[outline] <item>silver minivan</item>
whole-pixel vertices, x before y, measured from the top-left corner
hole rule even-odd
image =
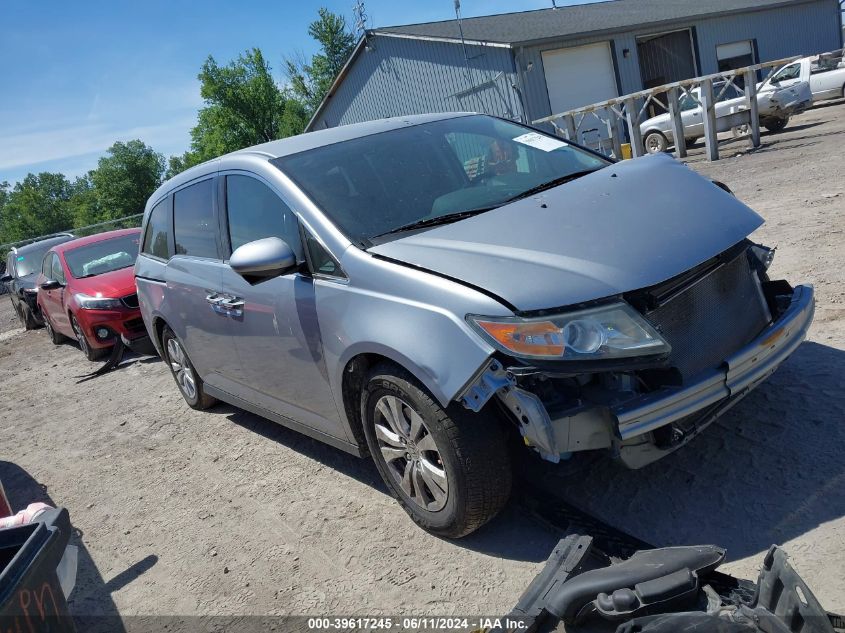
[[[766,273],[774,252],[747,239],[763,220],[727,191],[663,154],[619,163],[520,124],[483,115],[443,114],[389,119],[324,130],[248,148],[187,170],[157,189],[144,212],[142,249],[135,268],[141,309],[146,326],[189,406],[203,410],[220,399],[360,456],[371,455],[390,492],[420,526],[438,535],[458,537],[472,532],[496,514],[508,500],[511,483],[510,455],[515,447],[555,463],[580,451],[604,451],[635,469],[681,447],[773,372],[803,340],[813,316],[813,288],[770,279]]]

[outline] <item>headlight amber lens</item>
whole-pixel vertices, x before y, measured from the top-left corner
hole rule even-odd
[[[547,321],[530,323],[500,322],[477,320],[476,324],[503,347],[520,355],[533,356],[561,356],[564,351],[563,337],[560,328],[553,323]]]
[[[565,313],[541,319],[533,319],[488,317],[468,315],[467,320],[484,338],[501,351],[518,357],[567,360],[613,359],[649,355],[668,354],[671,350],[670,346],[645,319],[624,302]]]

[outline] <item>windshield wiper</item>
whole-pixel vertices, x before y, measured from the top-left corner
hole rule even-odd
[[[547,190],[574,180],[598,170],[599,169],[591,169],[572,173],[552,180],[529,189],[507,200],[506,203],[514,202],[519,200]]]
[[[424,228],[447,224],[459,221],[491,210],[498,207],[494,206],[486,207],[455,212],[431,218],[427,218],[404,225],[370,237],[371,240],[382,236]]]

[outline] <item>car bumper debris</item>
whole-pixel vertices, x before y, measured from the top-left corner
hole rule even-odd
[[[756,584],[735,579],[716,570],[725,559],[726,550],[714,545],[688,546],[639,550],[625,560],[613,562],[597,547],[592,537],[573,533],[560,541],[544,567],[531,583],[497,631],[568,631],[605,631],[653,633],[673,633],[693,630],[702,633],[787,633],[799,630],[809,633],[837,633],[845,622],[841,616],[826,612],[807,585],[790,565],[783,549],[773,545],[764,558]]]

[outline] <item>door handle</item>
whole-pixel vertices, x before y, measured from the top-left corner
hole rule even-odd
[[[226,300],[220,296],[216,293],[211,293],[206,296],[206,301],[213,306],[217,306],[222,304]]]
[[[232,297],[221,300],[219,304],[220,305],[226,308],[233,309],[242,309],[245,303],[243,299],[236,297]]]

